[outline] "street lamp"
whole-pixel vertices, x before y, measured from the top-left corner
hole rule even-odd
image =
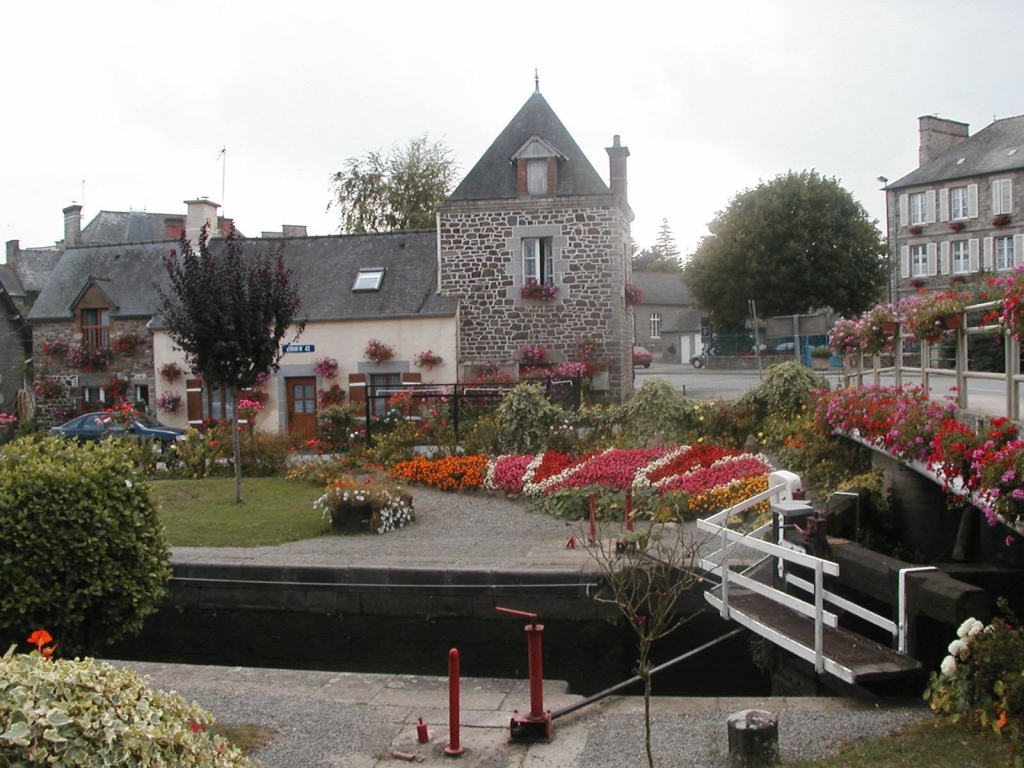
[[[878,176],[876,180],[883,185],[882,190],[884,194],[885,210],[886,238],[887,262],[888,267],[887,276],[887,284],[888,300],[891,304],[896,301],[896,263],[893,253],[893,246],[891,240],[889,213],[889,198],[887,186],[889,179],[883,176]]]

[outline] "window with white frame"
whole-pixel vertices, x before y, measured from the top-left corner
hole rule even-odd
[[[352,289],[353,292],[366,291],[377,291],[380,289],[385,272],[385,268],[360,268],[355,279]]]
[[[650,316],[650,338],[655,339],[661,337],[661,317],[660,313],[652,313]]]
[[[915,278],[923,278],[928,276],[928,262],[926,245],[910,245],[911,276]]]
[[[956,240],[951,243],[951,266],[953,274],[966,274],[970,272],[970,262],[968,240]]]
[[[960,220],[969,218],[969,206],[968,189],[965,185],[961,187],[953,187],[950,191],[950,215],[952,220]]]
[[[927,207],[927,197],[925,192],[911,194],[909,197],[910,207],[910,223],[913,225],[918,225],[926,223],[927,215],[926,211]]]
[[[552,242],[550,238],[522,238],[523,276],[524,285],[532,280],[541,284],[554,285]]]
[[[1008,179],[997,180],[992,183],[992,199],[993,215],[1012,214],[1012,180]]]
[[[1009,270],[1013,268],[1014,264],[1014,245],[1012,236],[1002,236],[994,238],[993,242],[995,259],[995,266],[997,270]]]

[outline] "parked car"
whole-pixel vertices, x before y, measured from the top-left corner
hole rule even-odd
[[[774,348],[774,352],[783,354],[788,353],[792,354],[795,349],[795,342],[786,342],[778,345]]]
[[[649,368],[653,360],[653,354],[648,350],[642,346],[638,345],[633,345],[632,349],[633,365],[634,367],[641,366],[645,368]]]
[[[147,414],[139,414],[126,425],[111,419],[110,414],[103,412],[95,412],[79,416],[62,425],[51,428],[51,433],[81,442],[101,440],[109,436],[131,436],[141,440],[158,440],[166,446],[180,440],[185,440],[185,430],[163,425],[153,417]]]

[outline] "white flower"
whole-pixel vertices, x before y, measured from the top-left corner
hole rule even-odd
[[[984,626],[980,621],[972,617],[965,620],[960,626],[957,631],[957,636],[962,639],[967,639],[974,636],[983,630]]]
[[[134,486],[133,485],[131,481],[127,479],[126,478],[125,483],[127,488],[130,489]]]
[[[969,647],[967,643],[961,639],[953,640],[948,647],[948,652],[954,657],[959,657],[965,653]]]
[[[955,676],[956,670],[956,662],[953,656],[946,656],[940,664],[940,670],[941,674],[947,677],[951,677]]]

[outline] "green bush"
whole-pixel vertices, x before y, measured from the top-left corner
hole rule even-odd
[[[242,474],[246,477],[268,477],[284,475],[292,443],[292,439],[286,434],[263,433],[258,432],[250,436],[242,438],[240,449],[242,466]]]
[[[0,638],[15,639],[34,628],[45,627],[61,638],[62,649],[72,653],[97,649],[141,628],[144,617],[155,610],[170,574],[167,567],[168,549],[150,490],[124,441],[113,440],[84,445],[49,436],[22,439],[5,446],[0,456]]]
[[[665,444],[684,444],[690,441],[693,430],[699,426],[694,409],[697,401],[687,398],[675,390],[669,382],[663,379],[648,379],[630,400],[621,407],[615,417],[621,428],[621,440],[625,447],[648,446],[658,433],[663,433]]]
[[[516,454],[538,453],[546,450],[551,439],[551,429],[569,420],[564,410],[550,402],[541,387],[535,384],[526,383],[517,386],[503,398],[495,413],[495,420],[499,428],[501,453]]]
[[[0,766],[47,765],[62,768],[98,768],[108,766],[198,766],[217,768],[237,768],[253,765],[239,750],[208,730],[214,719],[196,704],[187,703],[179,694],[150,689],[137,673],[92,660],[46,660],[36,650],[30,654],[15,654],[13,646],[0,660]]]

